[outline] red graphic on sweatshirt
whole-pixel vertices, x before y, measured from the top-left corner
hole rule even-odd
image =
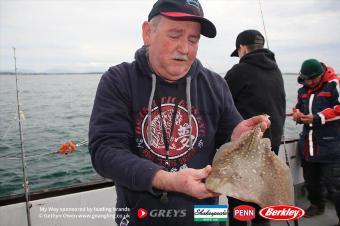
[[[175,159],[187,154],[190,148],[190,142],[189,144],[190,134],[189,117],[188,113],[186,109],[180,106],[178,106],[175,122],[171,138],[169,144],[169,159]],[[154,154],[159,157],[164,158],[166,157],[166,150],[163,137],[161,118],[159,114],[158,106],[152,110],[151,119],[151,130],[152,134],[151,145],[148,144],[148,135],[147,131],[148,123],[148,117],[145,117],[142,126],[142,135],[145,143],[149,150]],[[162,116],[167,138],[169,139],[172,121],[174,110],[174,104],[163,104],[162,107]],[[196,143],[197,133],[197,122],[193,116],[191,118],[191,127],[192,125],[191,134],[192,144]]]
[[[166,163],[166,150],[163,137],[162,125],[158,107],[154,101],[152,105],[151,116],[151,140],[148,136],[148,126],[149,124],[148,111],[147,107],[142,108],[138,114],[135,130],[136,136],[136,144],[138,149],[144,157],[158,164],[170,167],[171,170],[174,170],[185,167],[189,159],[193,157],[198,151],[204,150],[204,139],[206,135],[206,131],[205,124],[197,109],[193,105],[191,109],[191,134],[190,131],[189,116],[187,108],[187,105],[184,100],[180,100],[179,102],[173,130],[169,143],[169,147],[168,166]],[[161,101],[162,118],[167,137],[169,140],[176,98],[172,97],[163,97]],[[192,149],[190,146],[190,135],[192,142]]]

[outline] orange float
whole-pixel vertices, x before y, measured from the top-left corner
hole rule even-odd
[[[70,140],[68,140],[68,141],[60,146],[58,150],[59,152],[59,153],[67,155],[67,154],[72,153],[73,153],[76,147],[76,145]]]

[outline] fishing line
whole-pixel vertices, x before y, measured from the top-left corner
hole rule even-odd
[[[29,161],[33,158],[40,158],[46,156],[53,155],[57,154],[60,155],[60,152],[56,151],[52,151],[54,152],[41,153],[43,154],[29,155],[25,156],[25,158]],[[7,154],[9,155],[0,156],[0,159],[20,159],[22,158],[16,155],[18,154]],[[86,140],[84,140],[80,142],[75,144],[76,147],[80,147],[88,144],[88,141]],[[46,150],[50,151],[50,148],[44,147],[46,148],[39,148],[42,150]],[[7,145],[3,143],[3,145],[14,148],[13,146]],[[78,152],[82,152],[81,148],[80,150],[79,148]]]

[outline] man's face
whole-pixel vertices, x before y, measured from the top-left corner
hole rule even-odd
[[[242,45],[242,43],[238,49],[238,56],[240,60],[245,54],[247,54],[248,50],[247,52],[247,48],[246,45]]]
[[[317,77],[312,79],[308,79],[304,80],[304,82],[307,86],[311,88],[315,88],[320,82],[322,78],[321,74],[320,76]]]
[[[173,20],[161,16],[160,20],[156,26],[151,25],[149,21],[143,24],[143,37],[145,45],[149,46],[149,59],[151,66],[155,73],[164,78],[171,81],[179,79],[186,75],[196,57],[197,53],[200,36],[200,25],[198,22]]]

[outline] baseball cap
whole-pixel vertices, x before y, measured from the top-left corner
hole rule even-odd
[[[230,56],[232,57],[234,56],[238,56],[238,49],[240,46],[241,45],[248,45],[257,44],[264,45],[265,42],[264,37],[259,31],[255,30],[245,30],[238,35],[236,41],[236,48],[232,53]]]
[[[315,59],[308,59],[303,62],[299,73],[298,82],[301,83],[305,80],[308,79],[313,79],[321,75],[325,72],[325,69],[322,63],[319,61]]]
[[[203,10],[198,0],[158,0],[154,5],[148,16],[148,22],[155,16],[160,14],[167,17],[178,20],[185,20],[196,21],[201,24],[201,34],[209,38],[214,38],[216,35],[216,28],[213,23],[204,17]]]

